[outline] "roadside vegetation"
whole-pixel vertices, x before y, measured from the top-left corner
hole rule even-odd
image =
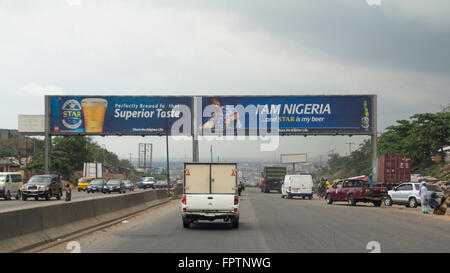
[[[56,137],[52,139],[51,162],[51,171],[60,174],[65,178],[69,180],[73,179],[74,171],[79,170],[83,170],[83,162],[102,162],[106,166],[114,169],[118,168],[134,170],[134,168],[130,162],[124,159],[120,160],[117,155],[103,148],[92,140],[91,138],[83,136],[67,136],[63,137]],[[44,149],[42,148],[36,155],[32,163],[27,167],[35,173],[42,172],[44,171]]]

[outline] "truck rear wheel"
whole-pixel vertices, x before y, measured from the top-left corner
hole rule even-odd
[[[190,219],[186,217],[182,217],[183,225],[184,228],[189,228],[191,223]]]
[[[376,200],[378,201],[374,201],[373,203],[375,207],[380,207],[382,202],[381,200]]]
[[[327,194],[326,196],[326,200],[327,204],[332,204],[333,202],[332,198],[330,194]]]
[[[356,204],[356,202],[355,202],[353,194],[349,194],[348,197],[348,204],[351,206],[355,206]]]
[[[235,218],[231,221],[232,227],[233,228],[239,228],[239,218]]]

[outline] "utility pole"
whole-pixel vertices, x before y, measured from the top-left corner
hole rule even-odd
[[[106,145],[104,144],[102,145],[103,159],[103,164],[105,164],[105,155]]]
[[[349,145],[349,155],[351,155],[352,151],[351,147],[353,143],[354,144],[356,143],[351,142],[347,142],[345,143]]]
[[[334,148],[330,151],[330,155],[333,156],[335,154],[335,150],[337,149]]]

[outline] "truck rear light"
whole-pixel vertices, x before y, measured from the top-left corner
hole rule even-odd
[[[236,208],[234,208],[234,212],[237,212],[239,210]]]
[[[291,190],[291,186],[290,185],[288,189],[290,193]]]
[[[186,210],[186,208],[183,208],[184,213]]]
[[[235,195],[234,198],[234,205],[238,205],[239,203],[239,199],[237,195]]]
[[[186,195],[183,195],[182,198],[181,202],[183,202],[181,203],[186,205]]]

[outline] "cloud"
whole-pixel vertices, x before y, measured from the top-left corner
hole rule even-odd
[[[65,93],[63,89],[59,87],[48,85],[50,86],[42,86],[38,84],[33,82],[23,87],[19,88],[19,91],[23,94],[36,96],[53,95],[64,95]]]
[[[443,24],[448,27],[450,24],[450,2],[447,0],[435,0],[431,1],[415,0],[396,0],[387,2],[388,8],[384,10],[392,16],[395,16],[399,12],[405,16],[411,19],[418,19],[441,28]],[[383,6],[385,3],[383,0]]]
[[[41,66],[37,66],[27,73],[42,75],[40,81],[50,81],[54,79],[73,90],[98,94],[125,94],[126,90],[145,95],[151,90],[153,95],[162,90],[166,94],[181,95],[188,89],[190,94],[207,94],[211,92],[225,95],[266,94],[310,94],[326,94],[375,93],[379,95],[381,108],[384,101],[396,103],[399,110],[407,105],[421,105],[425,99],[431,105],[441,100],[440,96],[427,98],[426,92],[442,92],[442,86],[450,86],[446,77],[422,71],[412,71],[390,66],[385,62],[375,63],[355,62],[359,53],[349,58],[337,57],[332,49],[311,46],[287,35],[282,35],[260,25],[251,24],[246,14],[231,10],[194,9],[189,7],[163,6],[123,1],[97,2],[86,2],[75,8],[68,6],[48,5],[31,12],[0,12],[4,25],[13,25],[17,37],[16,42],[33,45],[29,58],[44,55]],[[30,84],[26,90],[35,94],[44,94],[50,92],[61,92],[59,87],[42,87],[37,84]],[[371,54],[381,59],[385,57],[383,53],[367,46],[365,55]],[[333,39],[334,35],[317,32],[322,40]],[[304,29],[299,31],[302,35],[308,36]],[[332,22],[336,19],[330,15],[327,19]],[[344,11],[336,11],[340,17]],[[299,9],[304,15],[305,9]]]

